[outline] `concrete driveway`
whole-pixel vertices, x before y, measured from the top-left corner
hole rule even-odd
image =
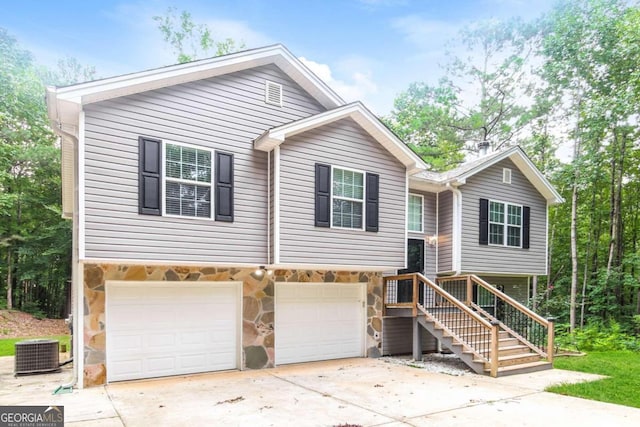
[[[554,383],[596,380],[598,376],[558,370],[494,379],[473,374],[453,376],[388,362],[383,359],[352,359],[285,366],[270,370],[235,372],[226,372],[111,384],[107,386],[74,391],[70,394],[52,395],[53,390],[72,376],[68,368],[61,373],[13,378],[13,358],[0,358],[0,405],[64,405],[66,426],[142,426],[147,425],[170,426],[197,425],[248,426],[334,426],[338,425],[387,426],[457,426],[461,425],[488,426],[638,426],[640,422],[640,409],[562,396],[543,392],[546,386]]]

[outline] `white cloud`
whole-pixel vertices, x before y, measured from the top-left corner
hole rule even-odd
[[[368,96],[377,93],[378,87],[374,81],[371,70],[365,69],[357,69],[346,64],[342,67],[350,70],[348,73],[348,81],[335,78],[330,66],[326,64],[316,62],[303,57],[298,58],[313,72],[342,97],[345,101],[349,102],[358,100],[365,101]],[[353,63],[353,60],[346,60],[347,63]]]

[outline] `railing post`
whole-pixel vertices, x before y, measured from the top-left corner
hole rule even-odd
[[[551,363],[553,362],[554,356],[554,317],[548,318],[547,343],[547,361]]]
[[[491,335],[490,358],[490,375],[495,378],[498,376],[499,348],[499,322],[495,321],[491,321]]]
[[[418,292],[418,279],[416,274],[414,274],[413,277],[413,299],[412,303],[413,303],[412,309],[412,313],[413,317],[417,317],[417,312]]]
[[[386,277],[383,277],[382,280],[383,280],[382,299],[382,313],[383,317],[386,316],[387,295],[387,293],[388,281]]]
[[[471,275],[467,276],[466,287],[466,306],[470,306],[473,300],[472,280]]]

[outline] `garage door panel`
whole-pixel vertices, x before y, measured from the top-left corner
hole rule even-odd
[[[237,284],[204,284],[197,286],[186,286],[182,283],[170,284],[163,282],[159,284],[139,283],[107,287],[107,372],[109,381],[166,376],[237,368],[238,354],[238,333],[239,301]]]
[[[275,321],[276,345],[276,363],[280,364],[363,356],[365,319],[363,303],[363,284],[306,284],[277,284],[276,293],[276,317]]]

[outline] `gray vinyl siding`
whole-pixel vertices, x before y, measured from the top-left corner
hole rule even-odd
[[[383,322],[382,349],[382,355],[393,355],[412,354],[413,348],[413,318],[409,317],[384,317]],[[437,350],[437,340],[430,333],[420,326],[421,330],[421,341],[423,353],[429,352],[433,352]]]
[[[529,299],[529,287],[530,277],[498,277],[484,276],[484,275],[480,277],[492,286],[501,286],[506,294],[517,300],[519,302],[523,304],[527,304]]]
[[[408,239],[425,239],[425,276],[431,279],[436,278],[436,247],[428,243],[425,236],[432,236],[436,234],[436,194],[414,190],[409,190],[409,193],[423,196],[424,200],[423,211],[423,233],[408,232]]]
[[[96,103],[85,106],[85,253],[87,258],[110,259],[134,259],[232,263],[253,263],[266,264],[267,240],[267,153],[253,150],[253,140],[269,128],[323,111],[322,107],[275,66],[266,66],[253,69]],[[235,214],[233,223],[202,219],[138,215],[138,136],[146,136],[234,154],[234,193]],[[269,105],[264,102],[265,79],[283,84],[283,107]]]
[[[546,275],[546,229],[547,207],[546,201],[510,159],[506,159],[468,179],[466,184],[460,187],[462,194],[462,271],[478,273]],[[479,244],[479,202],[480,198],[522,205],[530,207],[530,249],[523,249]],[[512,169],[511,184],[504,184],[502,180],[504,167]]]
[[[453,269],[453,262],[452,258],[453,254],[453,194],[449,191],[438,193],[438,202],[439,206],[438,213],[439,218],[438,225],[438,253],[437,258],[438,272],[451,272]]]
[[[350,265],[370,267],[391,267],[402,268],[404,264],[406,197],[406,169],[393,156],[351,119],[344,119],[289,138],[281,145],[280,158],[281,171],[280,188],[281,193],[280,208],[280,262],[285,265],[296,263],[318,265]],[[315,227],[314,217],[315,163],[327,164],[379,174],[379,232]]]

